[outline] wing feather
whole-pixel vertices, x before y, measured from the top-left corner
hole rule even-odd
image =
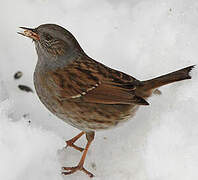
[[[62,101],[66,100],[75,101],[80,101],[92,103],[113,104],[131,104],[148,105],[148,102],[141,97],[137,96],[135,93],[136,85],[138,81],[134,78],[130,76],[119,71],[114,70],[107,67],[99,63],[95,63],[95,61],[88,61],[88,59],[86,63],[82,61],[75,62],[68,66],[64,68],[53,71],[48,73],[47,77],[49,77],[47,81],[48,86],[57,98]]]

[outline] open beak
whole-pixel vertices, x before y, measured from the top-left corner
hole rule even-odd
[[[39,35],[38,34],[35,29],[23,27],[19,27],[25,31],[21,32],[17,32],[17,33],[30,38],[36,41],[39,41],[40,39]]]

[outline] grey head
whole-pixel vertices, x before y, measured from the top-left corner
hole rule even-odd
[[[62,27],[58,25],[54,24],[44,24],[35,28],[19,27],[25,30],[24,31],[23,33],[19,32],[19,34],[23,35],[30,38],[34,41],[36,49],[38,56],[38,61],[42,61],[37,63],[40,63],[45,64],[45,66],[61,66],[67,64],[76,59],[76,57],[86,54],[84,52],[75,38],[69,31]]]

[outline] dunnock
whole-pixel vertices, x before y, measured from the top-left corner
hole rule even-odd
[[[34,74],[34,82],[36,91],[42,103],[55,115],[67,123],[83,131],[82,132],[70,140],[66,141],[67,145],[72,147],[80,151],[84,151],[80,161],[78,165],[74,167],[63,167],[63,175],[71,174],[79,170],[83,171],[91,177],[93,177],[93,174],[85,169],[83,165],[89,147],[94,138],[95,130],[108,129],[113,127],[120,123],[132,118],[140,105],[148,105],[150,104],[146,101],[158,87],[181,80],[189,79],[192,77],[188,74],[194,66],[190,66],[180,70],[146,81],[140,81],[131,76],[119,71],[110,68],[96,61],[88,56],[83,50],[73,35],[68,31],[62,27],[54,24],[45,24],[33,29],[24,27],[20,27],[25,31],[18,33],[33,39],[34,43],[35,43],[38,59]],[[74,144],[83,134],[86,134],[87,142],[85,149],[79,147]]]

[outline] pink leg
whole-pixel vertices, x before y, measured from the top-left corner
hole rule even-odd
[[[85,132],[82,132],[78,134],[78,135],[71,139],[67,141],[66,142],[67,145],[65,146],[68,147],[68,146],[72,147],[77,150],[81,152],[84,150],[83,148],[79,147],[74,144],[84,133],[85,135]]]
[[[93,132],[89,132],[91,133],[86,133],[87,141],[88,141],[83,153],[83,154],[80,161],[77,166],[73,167],[62,167],[63,171],[64,170],[68,172],[62,172],[62,174],[67,175],[75,173],[77,171],[82,171],[88,175],[90,177],[94,177],[94,175],[90,172],[88,171],[83,167],[86,156],[91,143],[94,139],[94,135],[95,133]]]

